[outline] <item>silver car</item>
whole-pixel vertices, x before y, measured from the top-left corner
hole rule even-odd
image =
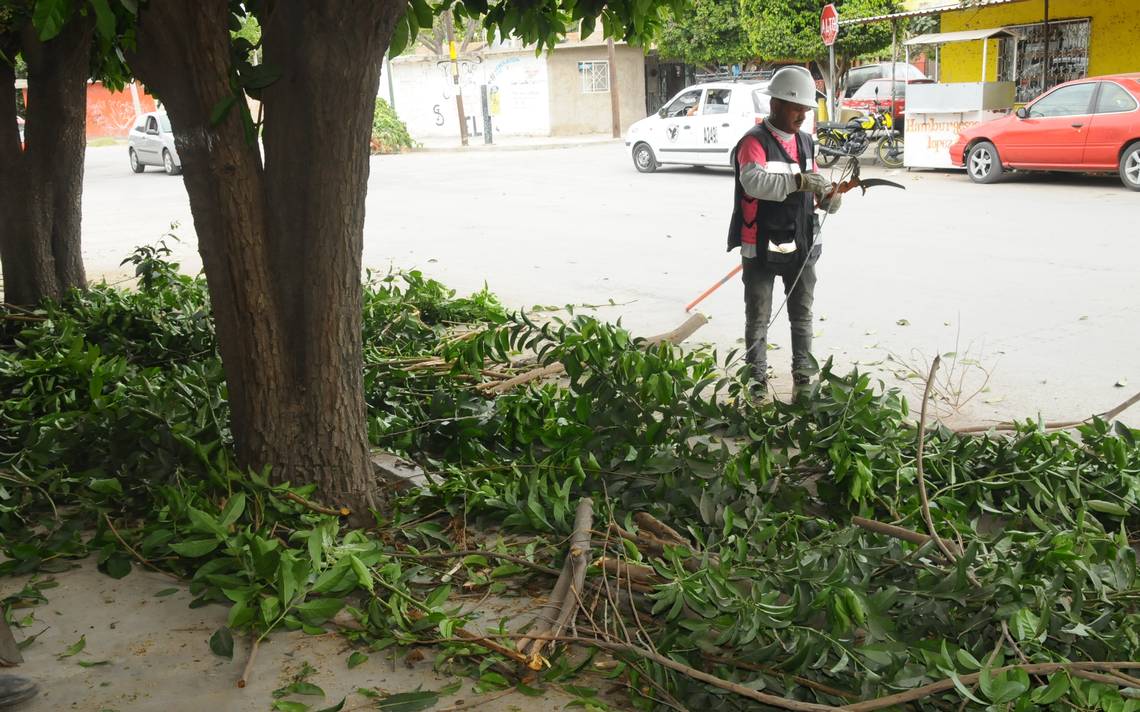
[[[151,112],[139,116],[128,136],[129,158],[131,169],[136,173],[142,173],[148,165],[162,167],[168,175],[178,175],[182,169],[169,119],[165,112]]]

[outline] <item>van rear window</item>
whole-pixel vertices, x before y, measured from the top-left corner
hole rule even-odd
[[[757,89],[752,92],[755,113],[759,114],[768,115],[770,112],[770,97],[760,89]]]

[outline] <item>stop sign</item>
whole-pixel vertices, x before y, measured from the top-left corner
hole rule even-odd
[[[825,45],[829,46],[833,45],[837,38],[839,27],[839,16],[834,4],[828,4],[823,9],[821,16],[821,37]]]

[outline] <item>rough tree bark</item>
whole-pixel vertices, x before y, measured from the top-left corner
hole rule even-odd
[[[224,0],[153,0],[140,8],[137,51],[129,59],[135,74],[162,99],[173,124],[212,303],[232,414],[231,424],[240,463],[248,467],[271,466],[274,480],[318,484],[325,499],[349,506],[357,514],[366,516],[373,486],[368,451],[362,379],[362,300],[361,269],[365,199],[369,169],[369,140],[382,57],[405,3],[388,0],[318,0],[277,3],[263,24],[264,64],[281,70],[281,77],[264,92],[264,162],[256,146],[247,141],[236,106],[217,124],[211,122],[212,109],[232,94],[228,1]]]
[[[41,43],[30,22],[20,32],[7,35],[3,40],[7,57],[21,51],[28,66],[28,99],[25,135],[26,151],[20,148],[14,100],[0,101],[0,203],[0,258],[3,268],[5,302],[30,306],[45,298],[60,299],[69,289],[86,287],[80,236],[82,188],[86,142],[85,131],[87,80],[89,76],[93,22],[88,18],[75,18],[54,39]],[[13,87],[15,69],[5,62],[0,62],[0,87]]]
[[[835,60],[835,71],[834,82],[830,81],[830,59],[813,60],[816,67],[823,79],[826,94],[830,97],[834,97],[836,109],[838,114],[838,104],[841,98],[839,94],[839,85],[844,75],[852,63],[851,58],[837,53]],[[830,121],[838,121],[838,116],[829,118]]]

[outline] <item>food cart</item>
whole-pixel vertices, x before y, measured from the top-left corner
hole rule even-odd
[[[985,81],[988,62],[988,40],[1001,37],[1018,38],[1017,32],[1006,28],[995,28],[921,35],[903,42],[909,54],[909,48],[916,45],[935,45],[936,53],[942,44],[969,41],[983,41],[983,49],[980,82],[914,84],[907,87],[906,104],[904,165],[909,168],[953,168],[948,149],[956,140],[961,130],[1008,114],[1014,107],[1015,87],[1013,82]]]

